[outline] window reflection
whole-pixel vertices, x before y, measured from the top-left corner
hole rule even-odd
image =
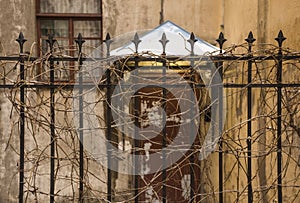
[[[41,35],[43,36],[47,36],[50,34],[54,34],[54,37],[68,37],[68,31],[69,33],[68,25],[68,21],[66,20],[41,20]]]

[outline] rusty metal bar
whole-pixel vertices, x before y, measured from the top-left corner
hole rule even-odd
[[[189,140],[191,148],[189,151],[191,154],[189,155],[189,159],[190,165],[189,163],[190,177],[190,198],[190,202],[194,202],[196,200],[195,195],[195,171],[194,166],[195,162],[194,149],[195,151],[194,138],[194,129],[192,125],[195,123],[191,121],[190,126],[191,124],[190,130],[191,128],[190,136],[190,140]],[[191,49],[190,53],[191,59],[194,55],[194,51],[195,43],[198,41],[195,36],[193,32],[192,32],[189,39],[187,41],[190,43]],[[192,74],[189,82],[193,90],[195,89],[195,85],[193,76]],[[190,68],[192,71],[190,72],[193,72],[194,64],[194,60],[191,60],[190,63]],[[190,100],[193,101],[193,96],[194,98],[195,94],[192,90],[190,97],[191,97]],[[192,103],[191,106],[191,110],[194,108]]]
[[[25,141],[24,143],[25,131],[25,91],[24,82],[25,78],[24,59],[21,55],[23,54],[23,46],[26,41],[27,41],[24,37],[23,33],[21,32],[16,40],[19,43],[20,53],[19,61],[20,65],[20,138],[19,136],[20,142],[20,149],[19,147],[20,152],[20,156],[19,175],[19,202],[21,203],[23,202],[24,190],[24,147]]]
[[[111,96],[112,92],[111,85],[111,71],[109,68],[106,72],[106,77],[107,91],[106,96],[107,94],[106,112],[107,138],[108,142],[107,147],[107,199],[110,203],[112,200],[112,174],[111,167],[112,155],[111,142],[112,136],[111,138],[112,133],[112,129],[111,122],[112,124],[111,111]]]
[[[199,56],[195,55],[194,57],[185,57],[184,59],[188,61],[192,60],[211,61],[217,62],[224,61],[246,61],[250,60],[255,61],[266,61],[283,60],[295,60],[300,59],[300,55],[298,54],[288,54],[280,56],[276,55],[272,56],[266,55],[255,55],[251,56],[247,55],[242,55],[238,56],[234,55],[226,55],[204,56]],[[165,59],[155,58],[147,58],[147,62],[148,61],[152,61],[161,62],[165,60],[174,61],[183,59],[180,57],[170,57],[166,56]],[[53,57],[52,60],[56,62],[59,61],[77,61],[80,59],[77,57],[65,57],[61,56],[63,57]],[[17,61],[19,60],[19,56],[0,56],[0,61]],[[29,58],[28,54],[24,54],[23,59],[24,57],[24,61],[28,61],[32,62],[37,60],[41,58],[37,57],[34,57],[30,56]],[[96,57],[94,58],[81,57],[85,61],[92,61],[103,60],[107,58]],[[134,57],[130,58],[126,58],[126,61],[135,61]],[[140,57],[142,58],[136,60],[142,61],[146,59],[146,58]],[[89,38],[84,38],[87,39]]]
[[[136,155],[134,159],[134,175],[135,173],[134,180],[134,202],[137,203],[139,202],[139,175],[137,174],[141,174],[139,172],[139,159],[138,159],[140,143],[139,142],[139,132],[137,128],[138,125],[139,127],[139,107],[140,103],[138,98],[136,95],[134,98],[134,121],[136,128],[135,126],[134,135],[134,155]],[[135,70],[137,70],[139,66],[138,67],[138,62],[139,61],[135,60]],[[136,77],[135,75],[133,79],[134,83],[135,85],[136,83]],[[134,57],[137,59],[138,59],[138,57]],[[136,46],[136,50],[137,52],[137,48]]]
[[[283,35],[281,29],[278,35],[279,36],[274,39],[278,42],[279,50],[278,55],[279,61],[278,59],[277,74],[277,82],[280,86],[277,87],[277,116],[278,114],[277,121],[277,182],[278,202],[282,203],[282,136],[282,128],[281,123],[282,125],[282,86],[280,85],[282,82],[282,44],[285,39],[286,41],[286,39]]]
[[[83,203],[84,199],[83,195],[84,191],[83,181],[84,177],[84,163],[83,144],[84,140],[83,139],[83,127],[84,129],[83,122],[83,74],[81,68],[83,64],[82,57],[82,46],[85,41],[85,39],[84,41],[80,32],[76,40],[74,41],[77,43],[79,52],[79,72],[78,76],[79,84],[79,136],[80,140],[79,145],[80,149],[79,172],[80,179],[79,190],[79,202]]]
[[[162,102],[162,107],[164,111],[162,119],[162,123],[164,124],[162,132],[163,133],[162,140],[162,169],[163,167],[162,176],[162,185],[163,183],[162,192],[162,199],[163,203],[166,203],[167,201],[167,184],[166,182],[167,178],[166,159],[166,153],[165,149],[167,145],[167,125],[166,120],[167,104],[166,102],[167,92],[164,86],[162,89],[162,97],[163,95]],[[162,37],[159,41],[162,45],[162,57],[165,57],[166,53],[165,54],[166,46],[169,41],[167,38],[165,32],[164,34],[163,32]],[[162,81],[165,86],[166,83],[166,60],[163,60],[162,69]]]
[[[109,68],[106,72],[106,85],[107,93],[106,91],[107,99],[106,108],[107,108],[106,113],[106,117],[107,137],[108,142],[107,147],[107,199],[110,203],[112,200],[112,173],[111,169],[112,155],[111,141],[112,137],[111,138],[112,131],[111,127],[112,129],[111,123],[112,125],[112,120],[111,103],[112,89],[111,84],[112,86],[111,79],[111,71]],[[108,33],[104,42],[106,44],[107,50],[107,59],[110,55],[110,45],[112,42]]]
[[[253,201],[252,179],[252,120],[251,122],[252,116],[252,87],[248,85],[247,90],[247,179],[248,199],[248,203],[252,203]],[[252,38],[254,37],[253,36],[252,32],[250,32],[247,39],[244,40],[249,43],[248,44],[248,51],[249,55],[251,55],[253,42],[257,39]],[[248,62],[248,84],[252,84],[252,62],[250,59]]]
[[[55,146],[56,142],[55,127],[55,89],[54,86],[50,87],[50,131],[51,135],[50,148],[50,194],[50,203],[54,203],[55,191]],[[54,44],[56,41],[53,37],[53,35],[49,35],[48,39],[46,40],[49,45],[50,49],[50,53],[51,55],[49,61],[50,59],[50,85],[54,84],[55,77],[54,74],[54,62],[52,58],[53,48]]]
[[[222,137],[219,142],[219,203],[223,203],[223,146]],[[222,116],[221,118],[222,112],[221,112],[223,105],[222,100],[223,96],[223,92],[220,91],[220,88],[218,92],[219,105],[219,132],[217,133],[221,133],[220,129],[220,125],[222,129]],[[216,41],[218,42],[220,49],[220,55],[222,55],[223,50],[223,44],[228,40],[226,39],[225,39],[223,34],[222,31],[219,35],[219,37]],[[219,61],[218,63],[217,72],[218,70],[222,80],[223,72],[223,61]],[[215,77],[214,75],[213,79]]]
[[[287,84],[289,83],[275,84],[248,84],[250,85],[243,83],[239,84],[233,83],[224,83],[223,86],[225,88],[245,88],[249,87],[254,88],[276,88],[280,87],[285,88],[298,88],[300,87],[300,83],[295,83]],[[63,83],[59,83],[59,82],[52,85],[48,84],[40,83],[42,84],[25,84],[23,85],[25,89],[29,88],[48,89],[53,88],[72,89],[74,88],[74,84],[70,82],[69,84]],[[17,86],[13,84],[0,84],[0,89],[7,89],[14,88]],[[85,88],[91,88],[95,87],[95,84],[87,84],[89,83],[81,85]],[[180,87],[184,85],[179,84],[175,84],[173,85],[165,85],[165,87]],[[203,84],[195,84],[195,87],[198,88],[205,87],[205,85]],[[102,88],[106,87],[106,84],[98,84],[97,87]],[[140,84],[142,85],[136,85],[136,87],[140,87],[139,86],[143,87],[144,85]],[[131,86],[129,85],[122,85],[125,87]]]
[[[162,123],[164,124],[162,132],[163,133],[162,142],[162,165],[163,169],[162,174],[162,181],[163,185],[162,192],[162,202],[165,203],[167,202],[167,175],[166,162],[166,158],[167,152],[166,154],[167,140],[167,125],[166,121],[167,103],[167,92],[165,87],[163,87],[162,90],[162,94],[163,98],[162,103],[162,107],[164,111],[162,118]],[[162,71],[162,81],[164,85],[166,82],[166,64],[167,63],[163,62]]]

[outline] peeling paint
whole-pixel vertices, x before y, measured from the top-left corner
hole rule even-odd
[[[185,200],[189,200],[190,192],[190,188],[191,190],[190,186],[191,176],[190,174],[186,174],[182,177],[181,181],[182,195],[182,196]]]
[[[144,202],[149,203],[161,203],[161,201],[156,198],[155,197],[155,191],[154,191],[152,186],[148,186],[150,187],[147,187],[145,194],[146,201]]]
[[[152,144],[148,142],[149,143],[145,143],[144,146],[145,153],[146,157],[144,161],[144,164],[142,166],[142,177],[144,177],[144,174],[148,174],[149,173],[151,169],[148,163],[150,159],[150,152],[149,152],[152,145]]]

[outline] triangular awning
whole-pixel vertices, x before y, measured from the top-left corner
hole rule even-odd
[[[190,33],[170,21],[168,21],[154,29],[144,34],[140,37],[141,42],[139,43],[138,50],[139,53],[148,52],[158,55],[162,55],[162,45],[159,41],[162,37],[163,33],[165,33],[166,37],[169,41],[166,46],[166,55],[179,56],[186,56],[191,54],[190,50],[191,48],[190,43],[187,41],[190,37]],[[206,42],[199,38],[195,38],[197,39],[194,46],[194,55],[204,55],[210,53],[215,52],[220,49]],[[118,48],[112,50],[110,53],[111,56],[121,56],[133,54],[135,51],[135,46],[133,42],[130,42],[125,45]]]

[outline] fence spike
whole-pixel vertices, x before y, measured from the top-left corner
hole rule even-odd
[[[136,51],[137,54],[138,52],[138,46],[141,41],[138,35],[138,33],[135,33],[134,39],[131,41],[134,43]]]
[[[108,32],[104,41],[105,45],[106,43],[107,52],[107,56],[111,55],[110,54],[110,46],[113,41],[113,39],[112,41],[110,35]]]
[[[162,45],[163,49],[163,55],[165,55],[166,45],[169,41],[167,38],[165,32],[164,34],[163,32],[162,37],[159,41]]]
[[[253,42],[257,40],[253,37],[253,35],[252,31],[250,31],[247,38],[246,37],[245,41],[252,45]]]
[[[190,43],[191,47],[191,53],[193,56],[194,52],[194,45],[196,41],[198,41],[195,36],[193,32],[192,32],[189,39],[187,41]]]
[[[84,42],[85,44],[85,40],[83,38],[81,33],[79,33],[77,39],[75,41],[78,45],[79,49],[79,53],[83,52],[82,51],[82,46]]]
[[[20,52],[23,52],[23,47],[24,43],[28,40],[26,39],[25,39],[23,34],[24,33],[20,32],[19,36],[16,40],[19,44],[20,48]]]
[[[253,42],[257,41],[256,40],[253,36],[253,35],[252,31],[250,31],[247,38],[246,37],[245,41],[248,42],[248,51],[251,52],[251,47],[252,49]]]
[[[283,42],[283,41],[287,39],[288,38],[284,37],[282,30],[280,30],[277,37],[275,39],[278,43],[278,45],[281,49]]]
[[[49,34],[48,37],[49,38],[45,41],[49,44],[50,48],[50,51],[54,50],[53,49],[54,43],[58,40],[55,39],[53,34]]]
[[[224,34],[221,32],[220,31],[219,38],[216,40],[218,43],[221,51],[223,47],[223,45],[227,40],[228,39],[224,38]]]

